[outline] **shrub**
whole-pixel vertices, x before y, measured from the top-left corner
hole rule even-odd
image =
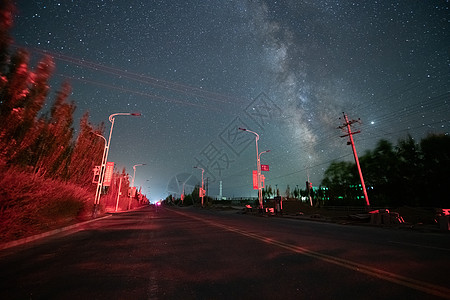
[[[57,180],[53,180],[39,176],[34,175],[20,169],[2,167],[0,170],[0,242],[4,242],[28,236],[50,230],[73,223],[80,219],[84,219],[88,217],[91,211],[93,198],[92,193],[73,184]]]

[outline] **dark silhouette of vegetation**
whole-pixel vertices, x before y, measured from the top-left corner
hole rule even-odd
[[[374,150],[366,152],[360,159],[369,198],[372,206],[387,206],[396,207],[401,206],[446,207],[450,206],[450,189],[448,171],[450,167],[450,136],[443,134],[431,134],[417,143],[411,136],[399,141],[396,147],[386,140],[380,140]],[[326,204],[333,205],[364,205],[360,183],[355,164],[350,162],[333,162],[326,171],[321,185],[328,188],[326,195],[329,199]]]
[[[170,196],[166,197],[163,203],[167,205],[190,206],[194,205],[197,206],[201,206],[201,198],[199,195],[200,185],[196,185],[193,190],[191,194],[186,194],[183,201],[181,201],[181,198],[177,198],[173,195],[168,195]],[[204,206],[211,206],[214,200],[210,197],[208,196],[204,196]]]

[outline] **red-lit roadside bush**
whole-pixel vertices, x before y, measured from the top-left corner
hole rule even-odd
[[[40,233],[60,227],[75,223],[81,219],[88,218],[92,210],[92,193],[76,185],[46,178],[34,175],[16,168],[12,168],[0,167],[0,243],[13,240]]]

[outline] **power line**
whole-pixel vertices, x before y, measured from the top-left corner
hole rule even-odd
[[[89,61],[90,60],[80,59],[51,51],[30,47],[28,48],[38,53],[51,56],[55,59],[68,62],[94,70],[118,76],[127,78],[131,80],[152,85],[163,89],[170,90],[184,94],[222,103],[231,104],[234,102],[231,102],[239,99],[200,88],[167,80],[137,73],[129,72],[129,71],[111,67]],[[13,45],[18,48],[24,48],[17,45]]]

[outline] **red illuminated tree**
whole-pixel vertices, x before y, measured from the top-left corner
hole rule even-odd
[[[36,146],[36,154],[35,172],[44,174],[50,171],[49,175],[59,177],[65,177],[70,159],[71,147],[71,143],[74,131],[72,127],[73,121],[73,114],[76,108],[74,102],[68,102],[68,97],[71,91],[71,87],[68,83],[64,83],[61,89],[58,93],[54,103],[51,108],[50,117],[44,117],[45,123],[44,129]]]
[[[101,163],[104,146],[104,140],[93,133],[102,134],[104,125],[102,124],[95,129],[89,122],[89,114],[87,111],[82,117],[80,121],[80,130],[71,156],[71,160],[69,168],[69,177],[72,182],[86,186],[91,186],[93,175],[92,170],[94,166],[102,164]]]
[[[19,49],[12,57],[7,72],[3,74],[4,81],[1,92],[2,98],[0,109],[0,116],[4,121],[13,113],[20,117],[22,112],[19,110],[23,105],[25,98],[28,93],[27,89],[29,78],[29,72],[28,68],[29,60],[29,54],[25,51]],[[2,122],[3,128],[8,122]]]
[[[13,56],[10,71],[7,76],[8,81],[2,92],[4,96],[0,111],[0,117],[5,120],[0,128],[0,143],[3,147],[2,153],[10,162],[15,161],[22,164],[27,164],[27,161],[16,161],[20,157],[24,158],[22,154],[30,151],[29,146],[33,144],[42,128],[42,124],[37,119],[37,115],[42,108],[49,91],[48,81],[54,68],[53,60],[47,56],[43,58],[34,72],[28,71],[28,54],[23,51],[19,51]]]

